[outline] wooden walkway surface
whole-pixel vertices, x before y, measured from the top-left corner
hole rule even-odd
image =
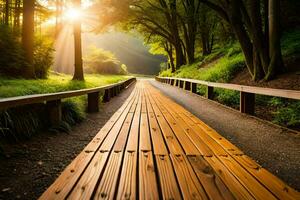
[[[151,86],[147,81],[139,80],[130,96],[123,105],[111,118],[88,145],[62,173],[59,177],[43,194],[39,199],[149,199],[278,199],[300,199],[299,193],[253,161],[240,150],[196,117]]]

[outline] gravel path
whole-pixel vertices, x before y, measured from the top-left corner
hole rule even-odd
[[[19,144],[4,144],[3,146],[6,154],[6,158],[0,158],[0,199],[20,199],[29,200],[36,199],[50,186],[63,170],[82,150],[92,139],[102,127],[124,102],[130,94],[134,87],[132,85],[131,87],[112,99],[110,102],[101,105],[100,112],[95,114],[88,114],[86,120],[74,127],[70,133],[56,133],[58,134],[48,132],[40,133],[35,136],[29,141],[25,141]]]
[[[254,160],[294,188],[300,191],[300,135],[288,130],[272,124],[268,122],[251,117],[212,101],[206,99],[202,97],[172,86],[166,85],[150,79],[150,83],[161,91],[166,95],[184,107],[210,126],[242,150],[246,154],[254,159]]]

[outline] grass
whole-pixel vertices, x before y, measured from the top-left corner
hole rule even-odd
[[[49,93],[66,91],[71,90],[75,90],[79,89],[96,87],[114,83],[124,80],[130,76],[114,75],[103,75],[89,74],[85,75],[85,81],[72,81],[72,77],[69,75],[59,74],[55,74],[51,73],[47,79],[28,80],[24,79],[13,79],[4,77],[0,77],[0,98],[19,96],[35,94]]]
[[[212,54],[206,57],[202,57],[198,59],[199,61],[190,65],[185,65],[172,74],[170,70],[167,70],[160,73],[160,75],[165,77],[170,76],[176,77],[187,78],[202,80],[214,82],[228,82],[239,72],[245,67],[243,55],[237,43],[223,49],[219,49],[215,50]],[[211,62],[216,60],[212,66],[208,67],[200,67]],[[220,55],[224,55],[221,58]]]
[[[50,127],[45,104],[28,105],[10,109],[0,112],[0,139],[2,137],[14,140],[19,140],[31,138],[36,133],[40,130],[47,128],[51,131],[57,132],[61,131],[68,132],[73,125],[82,121],[85,117],[86,99],[87,99],[86,95],[82,96],[64,99],[62,103],[62,117],[63,121],[57,127]],[[31,80],[4,78],[6,77],[0,77],[0,98],[12,97],[17,96],[36,94],[59,92],[87,88],[97,87],[118,82],[129,78],[129,76],[113,75],[85,75],[85,81],[72,81],[72,77],[68,75],[52,73],[48,79]]]

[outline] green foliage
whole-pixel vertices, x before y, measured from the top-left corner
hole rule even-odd
[[[36,131],[41,129],[45,124],[47,120],[45,118],[45,105],[43,104],[34,104],[36,105],[28,106],[24,106],[16,108],[12,108],[8,110],[0,112],[0,124],[2,135],[3,137],[16,140],[30,138]]]
[[[280,108],[275,112],[274,122],[281,125],[285,126],[292,127],[300,126],[300,102],[296,102],[288,104],[288,106]]]
[[[35,38],[34,55],[34,63],[35,73],[37,78],[46,78],[48,74],[48,72],[53,63],[53,55],[54,51],[53,46],[53,42],[50,38],[42,37],[37,37]]]
[[[300,29],[296,29],[298,30],[288,31],[290,32],[285,32],[282,38],[281,45],[282,49],[282,53],[284,58],[289,57],[299,57],[300,53]]]
[[[122,69],[122,65],[120,62],[115,56],[114,54],[108,51],[102,50],[104,49],[96,48],[95,46],[91,46],[89,50],[89,54],[84,58],[85,65],[87,66],[86,71],[86,72],[90,73],[109,74],[126,74],[127,72],[128,71],[124,71],[124,66]],[[127,68],[126,66],[125,69]]]
[[[81,122],[85,117],[85,111],[84,113],[85,107],[85,98],[80,97],[76,97],[76,98],[69,99],[63,102],[62,107],[63,121],[64,121],[71,125],[75,125],[77,123]]]
[[[22,68],[24,67],[24,57],[22,49],[19,41],[18,40],[18,36],[9,28],[3,25],[0,25],[0,74],[10,76],[20,76],[22,72]]]
[[[166,69],[168,70],[161,71],[159,74],[159,76],[166,77],[172,77],[173,76],[173,72],[172,74],[171,69]]]
[[[215,89],[215,91],[216,99],[221,103],[231,107],[237,107],[239,104],[240,99],[239,98],[239,92],[237,91],[228,90],[224,89]]]

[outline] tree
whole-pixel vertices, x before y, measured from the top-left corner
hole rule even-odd
[[[280,36],[281,34],[279,22],[280,16],[280,0],[262,0],[258,1],[234,0],[219,1],[209,0],[200,0],[220,15],[223,19],[229,23],[235,34],[240,44],[245,57],[246,64],[249,72],[254,80],[269,80],[273,78],[278,74],[284,71],[284,67],[280,47]]]
[[[158,36],[169,42],[174,50],[175,56],[176,68],[179,68],[186,63],[186,57],[184,53],[184,44],[181,38],[181,36],[179,24],[180,24],[178,12],[178,6],[177,0],[163,0],[157,1],[151,0],[141,1],[129,0],[120,2],[116,0],[107,0],[102,8],[107,11],[104,11],[101,17],[104,21],[110,25],[121,22],[125,27],[129,29],[133,28],[144,35],[148,35],[150,37]]]
[[[23,2],[23,16],[22,37],[22,45],[24,50],[25,56],[25,58],[27,65],[24,71],[24,77],[27,78],[35,78],[35,71],[33,63],[34,42],[34,16],[35,4],[35,0],[27,0]]]
[[[75,22],[74,20],[74,39],[75,57],[75,68],[73,78],[73,80],[84,80],[83,63],[82,59],[82,55],[81,36],[81,22],[80,18],[77,18]],[[75,8],[79,10],[81,7],[81,0],[74,0],[75,5],[74,3]]]

